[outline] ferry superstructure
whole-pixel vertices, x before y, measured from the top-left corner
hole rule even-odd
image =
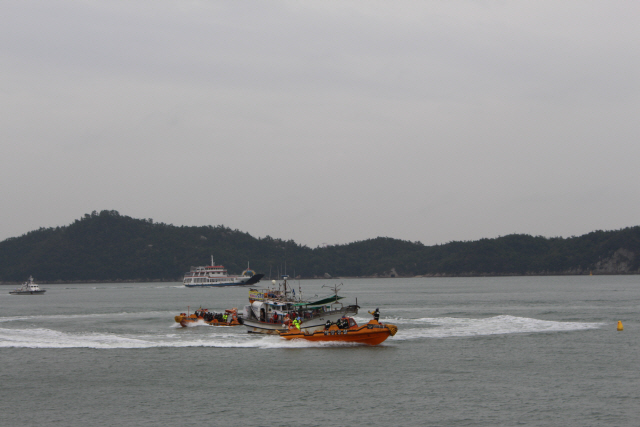
[[[229,275],[223,265],[215,265],[212,256],[211,261],[211,265],[207,266],[203,266],[191,267],[190,271],[184,274],[183,285],[186,287],[214,287],[233,286],[250,285],[259,282],[264,274],[257,274],[248,267],[243,271],[242,275]]]

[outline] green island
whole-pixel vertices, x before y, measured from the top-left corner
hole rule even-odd
[[[379,237],[347,244],[313,248],[269,236],[257,238],[247,233],[222,226],[176,226],[155,222],[151,219],[135,219],[113,210],[105,210],[85,215],[68,226],[38,229],[0,242],[0,283],[22,282],[32,274],[40,283],[135,281],[181,281],[183,275],[191,266],[208,264],[211,257],[237,275],[251,263],[251,269],[275,279],[286,271],[290,276],[298,278],[456,276],[632,274],[640,274],[640,226],[635,226],[613,231],[594,231],[581,236],[551,238],[519,234],[469,241],[456,241],[434,246],[386,237]]]

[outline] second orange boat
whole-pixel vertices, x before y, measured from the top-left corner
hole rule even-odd
[[[182,313],[174,318],[176,322],[180,324],[183,327],[202,321],[206,324],[212,326],[238,326],[242,324],[239,320],[237,314],[237,309],[235,308],[225,310],[224,314],[211,312],[207,309],[200,308],[193,314]]]

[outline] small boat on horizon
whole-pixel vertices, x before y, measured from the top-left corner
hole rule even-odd
[[[247,266],[247,269],[243,271],[241,275],[229,275],[223,265],[216,266],[211,255],[211,266],[192,266],[189,272],[185,273],[183,280],[183,285],[190,288],[199,287],[215,287],[234,286],[251,285],[257,283],[265,275],[261,274],[257,274]]]
[[[9,292],[10,294],[17,295],[40,295],[45,293],[46,291],[45,289],[41,289],[38,284],[34,283],[34,279],[31,275],[28,280],[19,287],[14,290]]]

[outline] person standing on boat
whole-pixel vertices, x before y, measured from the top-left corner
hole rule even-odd
[[[373,315],[374,319],[374,320],[378,321],[379,319],[380,314],[379,312],[379,308],[376,308],[375,311],[371,312],[372,311],[367,312],[372,315]]]
[[[300,323],[298,319],[294,319],[292,322],[293,326],[294,327],[298,329],[300,329]]]
[[[343,317],[339,319],[338,327],[341,329],[348,329],[349,323],[348,318],[345,316],[341,316]]]

